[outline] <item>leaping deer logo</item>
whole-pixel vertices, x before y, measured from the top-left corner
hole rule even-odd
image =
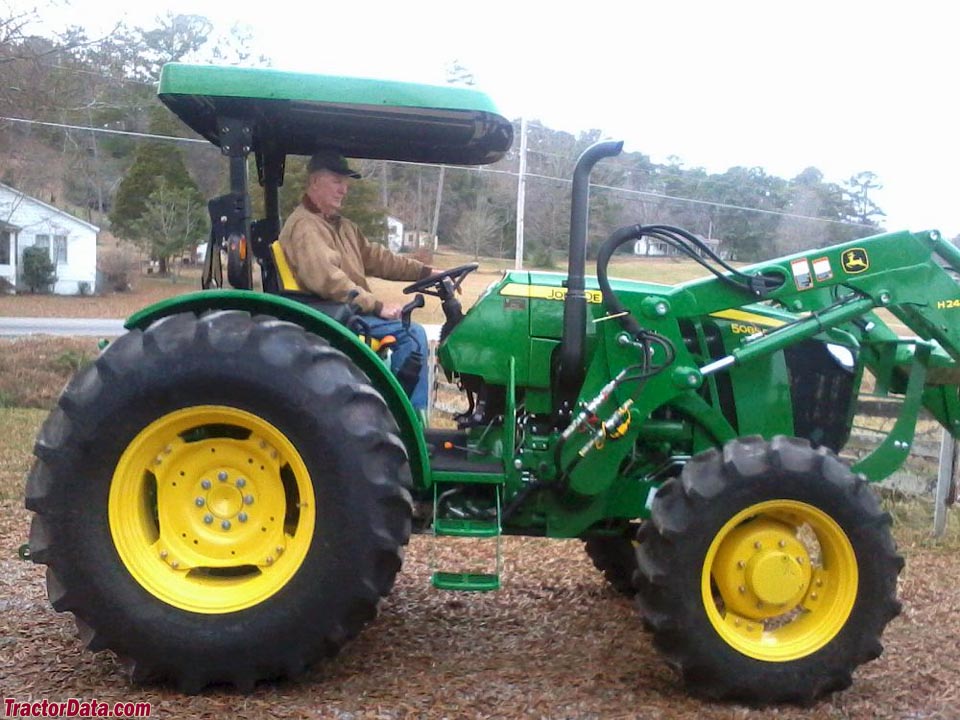
[[[843,252],[842,257],[842,266],[845,271],[850,274],[855,274],[863,272],[869,269],[869,260],[866,251],[861,248],[853,248]]]

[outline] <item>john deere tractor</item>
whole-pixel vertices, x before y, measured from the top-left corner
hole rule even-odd
[[[220,148],[229,163],[230,192],[210,203],[215,228],[204,290],[158,303],[128,318],[125,333],[68,384],[39,434],[27,490],[32,558],[47,565],[48,594],[56,611],[71,611],[90,650],[110,649],[128,660],[134,680],[168,680],[187,693],[221,682],[249,690],[261,679],[296,676],[314,661],[334,654],[372,620],[402,565],[403,548],[414,529],[440,536],[495,538],[505,534],[579,539],[615,588],[634,594],[653,641],[694,694],[760,703],[807,702],[850,684],[854,669],[881,654],[881,631],[899,611],[895,585],[903,563],[870,483],[889,476],[908,457],[921,407],[956,437],[960,432],[960,253],[935,231],[889,233],[735,269],[686,231],[665,225],[632,225],[617,230],[600,246],[595,275],[586,276],[589,176],[595,163],[620,153],[620,143],[600,143],[583,152],[574,170],[568,272],[507,271],[465,312],[455,289],[475,265],[457,267],[412,284],[407,291],[433,293],[446,313],[438,350],[440,370],[463,389],[466,407],[453,430],[426,428],[381,356],[364,339],[353,309],[291,292],[276,245],[285,158],[333,146],[349,157],[468,166],[495,162],[511,147],[512,127],[485,95],[469,89],[177,64],[164,68],[158,97],[188,125]],[[673,286],[611,278],[610,258],[620,247],[642,238],[661,241],[702,262],[705,278]],[[875,392],[901,398],[900,415],[879,447],[851,466],[837,457],[850,433],[857,395],[866,372]],[[440,591],[493,591],[502,581],[495,565],[489,573],[443,567],[431,580]],[[265,216],[253,219],[247,187],[251,154],[263,192]],[[915,337],[899,338],[875,312],[911,327]],[[216,263],[223,251],[232,289],[223,288]],[[251,289],[254,270],[266,292]]]

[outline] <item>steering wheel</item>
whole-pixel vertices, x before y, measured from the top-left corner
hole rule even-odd
[[[409,294],[419,292],[444,299],[452,297],[459,288],[466,275],[478,268],[479,264],[475,262],[462,265],[439,272],[417,281],[405,287],[402,293]]]

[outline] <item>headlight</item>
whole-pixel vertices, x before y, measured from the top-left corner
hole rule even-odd
[[[844,368],[849,371],[852,371],[856,363],[854,354],[849,348],[845,346],[827,343],[826,347],[835,360]]]

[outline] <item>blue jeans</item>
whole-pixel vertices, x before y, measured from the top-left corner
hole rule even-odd
[[[369,328],[371,337],[379,339],[392,334],[397,340],[391,356],[391,370],[396,374],[413,351],[418,351],[421,356],[421,366],[418,380],[410,398],[414,409],[426,409],[428,404],[429,366],[429,346],[423,326],[411,322],[409,329],[405,329],[399,320],[386,320],[372,315],[364,315],[360,318]]]

